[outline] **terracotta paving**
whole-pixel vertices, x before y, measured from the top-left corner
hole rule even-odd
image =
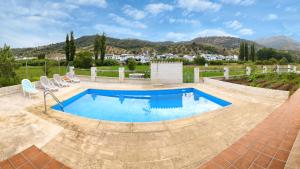
[[[70,168],[66,166],[52,158],[48,155],[39,149],[35,146],[32,146],[22,152],[15,155],[4,161],[0,162],[0,169],[68,169]]]
[[[290,99],[278,108],[263,121],[259,124],[247,134],[241,138],[235,143],[226,149],[211,160],[200,167],[202,169],[221,169],[225,168],[236,169],[266,169],[264,168],[273,169],[283,169],[285,165],[300,127],[300,90],[298,90]]]

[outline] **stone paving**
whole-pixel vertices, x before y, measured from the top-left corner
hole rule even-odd
[[[229,101],[233,103],[231,106],[210,112],[188,118],[170,121],[151,123],[120,123],[94,120],[71,115],[61,112],[49,109],[47,114],[43,113],[43,108],[41,94],[36,98],[29,101],[20,95],[14,95],[6,98],[10,98],[14,99],[6,102],[18,100],[25,103],[18,102],[19,105],[11,109],[8,113],[0,109],[1,118],[4,117],[0,123],[3,127],[8,124],[12,127],[6,127],[6,132],[10,132],[10,134],[0,135],[0,149],[2,145],[2,160],[25,149],[31,143],[36,145],[52,157],[72,168],[110,168],[114,169],[123,168],[160,168],[164,169],[191,168],[197,168],[211,159],[237,141],[272,113],[285,100],[268,97],[262,97],[257,94],[250,95],[230,90],[203,84],[199,84],[164,86],[93,83],[85,82],[65,89],[61,92],[56,93],[61,100],[66,99],[88,88],[115,89],[153,89],[187,87],[194,87],[208,93]],[[33,133],[26,131],[21,134],[22,129],[32,125],[36,126]],[[18,147],[9,152],[6,147]],[[19,115],[23,113],[25,118],[21,118],[12,114]],[[6,140],[10,140],[10,146],[6,145]],[[10,106],[0,105],[0,108],[5,108]],[[50,105],[55,103],[50,101]],[[45,137],[48,139],[39,139]]]

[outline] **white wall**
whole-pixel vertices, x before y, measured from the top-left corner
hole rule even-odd
[[[151,65],[151,79],[152,83],[167,83],[165,84],[183,83],[183,63],[181,62],[152,62]]]

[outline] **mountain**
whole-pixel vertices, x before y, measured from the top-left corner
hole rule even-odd
[[[134,39],[120,39],[109,37],[107,37],[107,53],[114,54],[131,53],[135,54],[139,54],[148,52],[153,54],[172,53],[181,55],[188,54],[213,53],[226,55],[231,54],[237,54],[240,42],[244,42],[255,43],[248,40],[232,37],[202,37],[196,38],[190,41],[174,42],[170,41],[160,42],[153,42],[144,40]],[[59,43],[53,44],[32,48],[21,48],[13,49],[13,53],[17,56],[24,57],[30,57],[40,53],[45,53],[47,57],[52,57],[63,56],[64,52],[64,41]],[[93,43],[96,36],[92,35],[90,36],[83,36],[75,40],[77,51],[86,50],[93,51]]]
[[[268,47],[280,50],[287,50],[300,51],[300,42],[298,42],[295,40],[289,37],[285,36],[274,36],[272,37],[264,38],[256,40],[256,42],[267,47]]]
[[[232,37],[224,37],[213,36],[209,37],[199,37],[192,40],[192,42],[199,43],[211,44],[217,46],[218,46],[229,49],[234,49],[239,48],[239,46],[241,42],[254,43],[253,41],[243,39]]]

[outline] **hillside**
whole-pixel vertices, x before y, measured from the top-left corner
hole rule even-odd
[[[252,43],[254,43],[247,40],[231,37],[213,37],[197,38],[191,41],[175,42],[168,41],[164,42],[153,42],[144,40],[134,39],[119,39],[115,38],[107,37],[107,53],[120,54],[124,53],[128,53],[139,54],[148,52],[152,54],[172,53],[181,55],[186,54],[212,53],[227,55],[230,54],[237,54],[240,42],[245,41]],[[33,56],[39,53],[45,53],[49,57],[55,57],[63,54],[64,42],[59,42],[61,43],[52,44],[35,48],[29,48],[13,49],[13,51],[16,56],[27,57]],[[86,50],[93,51],[93,43],[95,38],[95,34],[90,36],[83,36],[75,40],[77,51]]]
[[[265,38],[256,40],[256,42],[267,47],[268,47],[280,50],[287,50],[300,51],[300,42],[298,42],[295,40],[289,37],[285,36],[272,36],[274,37]]]

